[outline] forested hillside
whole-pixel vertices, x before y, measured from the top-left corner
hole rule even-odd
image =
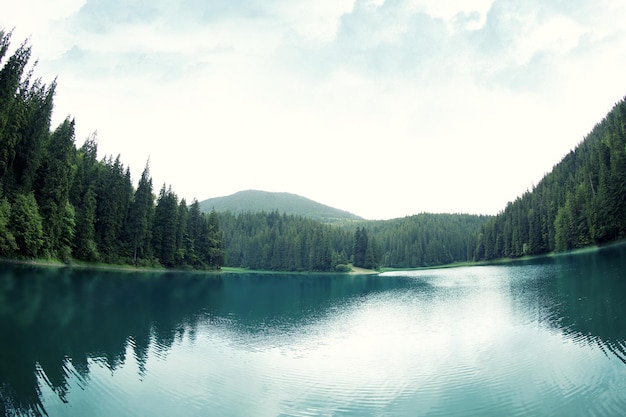
[[[328,225],[300,216],[281,214],[276,210],[271,212],[219,213],[219,222],[223,230],[226,255],[225,265],[257,269],[298,271],[305,270],[330,271],[346,269],[346,264],[350,262],[357,266],[371,269],[381,267],[422,267],[471,260],[475,244],[474,237],[481,226],[490,217],[458,214],[424,214],[386,221],[365,221],[335,225]]]
[[[567,154],[533,189],[507,205],[502,212],[483,227],[477,237],[474,258],[478,260],[487,260],[506,257],[515,257],[568,250],[594,244],[601,244],[626,238],[626,102],[622,99],[576,148]]]
[[[257,190],[245,190],[226,196],[208,199],[200,202],[201,211],[209,212],[213,209],[219,212],[228,211],[234,214],[249,212],[271,212],[276,210],[280,213],[304,217],[326,223],[338,223],[348,221],[363,220],[362,218],[349,212],[328,206],[295,194],[283,192],[269,192]]]
[[[491,217],[463,214],[439,214],[423,213],[418,215],[384,221],[367,222],[366,226],[370,234],[375,238],[379,248],[381,265],[389,267],[413,267],[441,265],[457,262],[472,260],[476,234],[480,228]]]
[[[97,141],[94,134],[78,150],[75,145],[74,120],[69,117],[51,132],[50,128],[56,82],[48,84],[33,78],[32,69],[27,68],[32,50],[25,42],[6,60],[12,34],[0,31],[0,61],[3,65],[0,71],[0,256],[14,258],[54,258],[70,262],[73,258],[85,261],[173,267],[218,268],[224,263],[221,235],[216,213],[203,214],[196,200],[189,208],[184,199],[179,201],[175,193],[164,185],[155,200],[147,164],[136,190],[132,184],[130,170],[121,163],[120,157],[97,160]]]
[[[352,252],[353,240],[352,233],[344,229],[300,216],[281,214],[277,210],[270,212],[249,212],[234,214],[228,211],[219,213],[219,221],[223,231],[227,266],[267,270],[300,271],[320,271],[345,270]]]

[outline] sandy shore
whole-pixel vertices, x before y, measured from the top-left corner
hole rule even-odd
[[[355,275],[367,275],[378,274],[379,272],[375,270],[361,268],[353,266],[351,266],[351,270],[350,274]]]

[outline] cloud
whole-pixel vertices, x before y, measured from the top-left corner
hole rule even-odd
[[[73,22],[76,28],[87,32],[100,33],[108,33],[116,30],[119,26],[141,24],[157,24],[173,28],[179,28],[183,25],[211,24],[220,21],[242,19],[262,19],[265,15],[265,9],[259,1],[230,0],[216,0],[212,1],[190,0],[177,1],[165,0],[88,0],[74,17]]]
[[[348,66],[375,76],[399,73],[407,75],[434,69],[438,59],[445,53],[449,38],[444,21],[420,12],[412,13],[392,2],[386,2],[377,7],[355,7],[352,13],[343,16],[335,45],[334,58],[333,62]]]

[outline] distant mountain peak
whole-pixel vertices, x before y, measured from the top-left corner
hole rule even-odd
[[[325,205],[299,195],[287,192],[271,192],[251,189],[237,192],[231,195],[207,199],[200,202],[200,210],[207,212],[213,209],[217,211],[230,211],[235,214],[243,212],[277,211],[282,214],[297,215],[328,223],[363,220],[364,219],[352,213]]]

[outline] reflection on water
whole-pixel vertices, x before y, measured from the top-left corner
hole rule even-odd
[[[80,379],[88,379],[90,359],[97,359],[98,363],[112,370],[124,363],[127,342],[132,338],[135,355],[142,371],[151,338],[160,349],[168,350],[182,326],[193,326],[201,309],[221,285],[221,280],[191,275],[180,280],[175,274],[138,274],[4,265],[0,283],[0,329],[4,342],[1,350],[0,373],[1,393],[5,406],[19,410],[41,410],[39,379],[43,379],[64,402],[67,393],[70,362]]]
[[[300,276],[278,275],[212,275],[173,273],[138,273],[60,268],[43,268],[15,265],[3,265],[0,280],[0,331],[5,342],[0,349],[0,395],[7,410],[38,413],[42,411],[40,383],[42,379],[65,403],[69,377],[88,380],[91,360],[113,371],[126,362],[127,346],[131,345],[140,375],[146,372],[145,366],[149,347],[154,346],[157,355],[165,355],[185,332],[195,334],[198,323],[207,320],[228,322],[239,331],[262,332],[272,325],[296,326],[310,314],[331,304],[334,300],[389,288],[390,282],[367,277]]]
[[[577,340],[583,340],[587,343],[595,344],[613,354],[626,364],[626,252],[623,246],[607,248],[595,254],[587,256],[563,256],[557,258],[557,272],[556,289],[561,317],[553,325]]]
[[[108,410],[132,410],[138,415],[206,415],[208,410],[225,415],[402,414],[417,410],[434,415],[464,415],[472,411],[486,415],[612,414],[626,403],[626,395],[622,395],[626,373],[626,279],[626,247],[618,246],[591,253],[544,258],[497,267],[480,267],[384,274],[380,276],[142,273],[0,265],[0,396],[3,415],[81,415],[106,415]],[[601,387],[605,399],[595,400]]]
[[[576,254],[566,254],[513,263],[511,268],[523,268],[525,272],[524,276],[511,282],[511,291],[513,298],[518,300],[520,309],[524,310],[527,316],[556,330],[570,340],[587,344],[596,345],[626,364],[626,245],[621,244],[588,253]]]

